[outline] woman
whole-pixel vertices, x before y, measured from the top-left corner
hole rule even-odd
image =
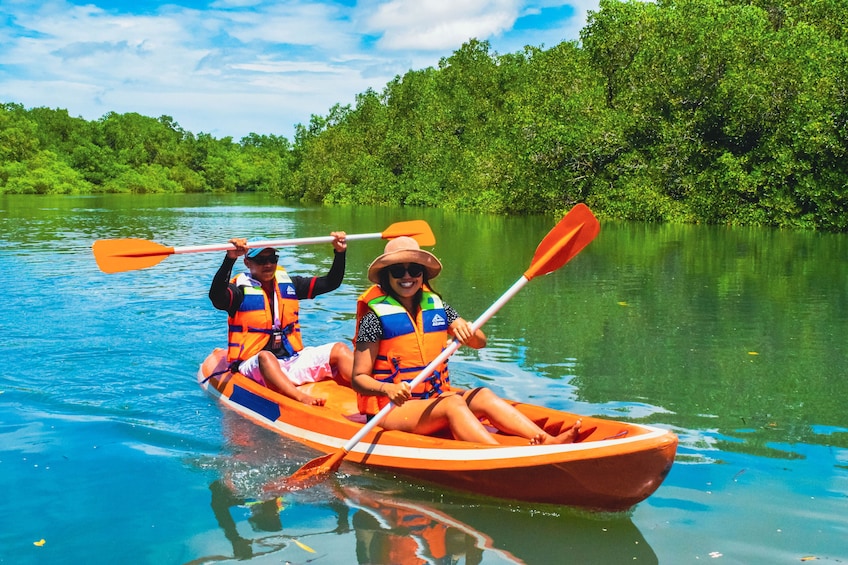
[[[579,431],[580,422],[557,436],[551,436],[511,405],[483,386],[467,391],[451,391],[446,362],[413,391],[408,384],[442,351],[451,335],[464,345],[477,349],[486,346],[486,337],[481,330],[472,331],[471,325],[457,314],[428,284],[440,273],[442,265],[434,255],[419,248],[418,243],[410,237],[398,237],[387,243],[384,253],[372,262],[368,270],[368,279],[376,284],[358,298],[352,386],[358,392],[360,412],[371,418],[390,401],[396,405],[381,422],[383,428],[429,435],[448,429],[455,439],[494,445],[499,443],[479,420],[484,417],[501,432],[526,438],[533,445],[573,442]]]

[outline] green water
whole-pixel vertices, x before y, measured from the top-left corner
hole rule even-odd
[[[848,560],[848,429],[845,337],[848,333],[848,236],[699,226],[664,226],[603,222],[599,237],[566,266],[550,276],[534,279],[485,326],[491,344],[480,352],[461,351],[454,357],[452,377],[462,385],[486,384],[503,395],[587,414],[654,424],[677,432],[681,441],[675,466],[657,493],[625,514],[602,515],[561,507],[523,505],[473,498],[344,465],[338,479],[278,501],[262,501],[261,485],[298,468],[316,454],[221,409],[197,387],[194,375],[205,354],[225,341],[225,317],[210,306],[205,294],[222,253],[173,255],[151,269],[108,275],[98,271],[89,247],[98,238],[139,237],[174,246],[223,243],[231,237],[281,238],[381,231],[396,220],[424,219],[432,226],[445,270],[433,284],[466,318],[474,319],[519,278],[555,219],[490,217],[420,209],[295,207],[273,202],[264,196],[186,196],[0,197],[0,238],[3,260],[0,329],[6,361],[0,373],[0,472],[5,494],[0,500],[0,563],[200,563],[251,559],[256,562],[330,563],[386,562],[389,545],[437,564],[449,545],[460,563],[700,563],[796,563],[807,556],[831,564]],[[365,270],[384,242],[352,242],[344,286],[302,308],[307,343],[350,338],[353,332],[353,302],[366,285]],[[295,275],[326,271],[330,261],[329,244],[284,249],[283,262]],[[430,520],[422,531],[401,527],[400,517],[416,514]]]

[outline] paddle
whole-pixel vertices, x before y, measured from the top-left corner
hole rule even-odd
[[[92,248],[98,266],[104,273],[114,273],[146,268],[156,265],[170,255],[187,253],[221,251],[236,249],[231,243],[221,244],[176,247],[170,247],[148,240],[132,238],[104,239],[95,241]],[[429,225],[423,219],[393,223],[382,232],[359,234],[349,234],[345,237],[348,241],[366,239],[391,239],[402,236],[413,237],[422,246],[431,246],[435,244],[435,238]],[[333,236],[314,237],[277,240],[269,240],[249,242],[248,248],[279,247],[333,242]]]
[[[484,324],[527,283],[536,276],[548,274],[560,268],[577,254],[596,237],[601,227],[589,208],[582,204],[578,204],[560,220],[539,244],[529,267],[518,281],[514,284],[471,325],[474,332]],[[379,424],[394,407],[394,403],[389,403],[369,421],[346,443],[338,451],[314,459],[300,468],[281,485],[277,482],[266,485],[264,491],[289,490],[305,488],[321,481],[328,475],[337,469],[346,455],[375,427]],[[409,384],[412,389],[430,376],[435,369],[458,349],[460,345],[458,341],[452,340],[450,344],[417,375]]]

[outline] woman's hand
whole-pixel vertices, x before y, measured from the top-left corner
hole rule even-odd
[[[486,337],[480,329],[473,331],[470,323],[466,320],[462,318],[458,318],[450,325],[450,331],[460,344],[468,346],[477,349],[484,347],[486,344]]]
[[[393,403],[398,406],[402,406],[407,400],[411,399],[412,395],[409,383],[405,382],[397,383],[381,383],[380,389],[385,396]]]

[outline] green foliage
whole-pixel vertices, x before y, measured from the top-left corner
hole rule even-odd
[[[489,43],[472,39],[434,67],[410,71],[393,79],[380,92],[370,89],[357,96],[355,106],[334,105],[325,116],[313,115],[308,125],[297,124],[293,143],[282,137],[251,134],[239,142],[183,131],[172,118],[110,113],[94,123],[68,116],[68,111],[0,104],[0,191],[60,191],[269,191],[287,200],[334,205],[395,205],[441,207],[499,214],[560,214],[578,202],[588,202],[600,216],[655,222],[692,222],[848,231],[848,4],[841,0],[601,0],[576,42],[564,42],[549,49],[526,47],[520,52],[503,55],[491,52]],[[43,184],[60,173],[56,160],[73,172],[49,188]]]
[[[3,162],[0,166],[0,186],[3,192],[14,194],[75,194],[89,192],[90,186],[76,171],[57,158],[56,154],[50,151],[40,151],[31,158],[23,161]]]
[[[145,194],[149,193],[182,192],[182,187],[169,178],[167,170],[159,164],[145,164],[138,167],[124,167],[122,172],[116,177],[108,181],[104,186],[106,192],[117,193],[129,192]]]
[[[20,161],[24,161],[35,156],[39,148],[36,125],[26,117],[26,113],[22,106],[14,104],[0,104],[0,162],[5,163]]]
[[[35,108],[28,110],[17,104],[0,104],[0,192],[15,193],[60,194],[100,192],[139,193],[233,191],[279,191],[290,183],[292,154],[288,140],[282,137],[250,135],[237,144],[230,138],[217,139],[207,134],[194,135],[184,131],[169,115],[155,119],[134,113],[122,114],[111,112],[94,122],[72,117],[64,109]]]

